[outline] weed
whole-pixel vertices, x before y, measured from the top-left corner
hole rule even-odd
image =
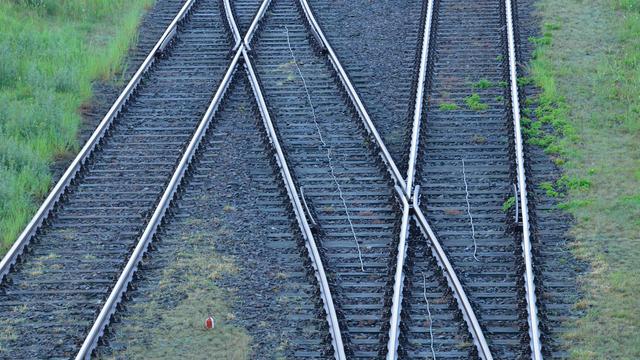
[[[552,197],[558,197],[559,195],[558,191],[556,191],[552,183],[550,182],[544,182],[539,185],[540,190],[541,189],[544,190],[547,196]]]
[[[474,143],[479,144],[484,144],[487,142],[487,138],[484,136],[475,134],[472,139]]]
[[[557,180],[556,185],[560,188],[564,188],[569,190],[586,191],[591,187],[591,182],[588,180],[574,177],[570,177],[566,175],[563,175]]]
[[[439,109],[442,111],[451,111],[458,110],[459,108],[459,106],[457,104],[453,103],[448,103],[444,102],[439,104]]]
[[[517,80],[518,87],[519,86],[524,86],[533,84],[533,79],[530,77],[519,77]]]
[[[514,196],[510,196],[503,204],[502,207],[502,211],[506,213],[512,208],[516,205],[515,204],[516,200]]]
[[[479,94],[475,93],[473,93],[473,94],[465,98],[465,102],[468,108],[475,111],[483,111],[488,109],[488,105],[484,103],[482,103]]]
[[[333,206],[327,205],[329,206],[324,206],[322,209],[324,212],[331,213],[335,212],[335,208]]]
[[[588,301],[585,299],[581,299],[581,300],[577,302],[574,306],[575,309],[578,310],[586,310],[589,306]]]
[[[231,212],[236,211],[236,209],[233,205],[227,204],[225,206],[224,204],[223,211],[226,212]]]
[[[486,79],[482,79],[477,82],[473,84],[473,87],[477,89],[487,89],[495,85],[490,81]]]

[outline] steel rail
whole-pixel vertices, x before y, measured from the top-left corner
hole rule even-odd
[[[413,117],[412,130],[405,193],[411,194],[411,199],[417,223],[425,237],[429,239],[433,255],[442,269],[472,335],[479,354],[482,359],[489,360],[493,358],[474,311],[470,304],[462,286],[442,247],[418,205],[419,185],[414,192],[415,172],[419,146],[419,140],[424,104],[424,95],[430,48],[430,42],[433,16],[434,0],[428,0],[425,20]],[[412,208],[406,198],[402,197],[403,213],[394,281],[394,288],[391,311],[389,337],[387,348],[387,360],[394,360],[398,358],[397,349],[398,351],[404,280],[404,266],[406,259],[406,254],[409,244],[409,214]],[[395,190],[402,195],[402,191]]]
[[[174,198],[194,155],[198,149],[221,102],[229,86],[245,48],[242,44],[236,51],[206,111],[181,158],[170,180],[133,252],[109,295],[76,356],[76,360],[89,359],[98,342],[128,287],[146,251]],[[257,17],[264,15],[264,10],[257,13],[253,23],[257,24]],[[225,3],[225,12],[231,9]],[[255,31],[255,25],[252,30]]]
[[[485,360],[492,360],[493,357],[483,332],[478,321],[474,311],[461,283],[447,257],[443,248],[429,224],[419,205],[419,186],[416,186],[413,201],[414,220],[421,230],[424,236],[430,240],[430,246],[433,255],[436,259],[439,266],[442,270],[455,299],[472,336],[480,357]]]
[[[319,25],[307,0],[299,0],[304,13],[315,37],[319,41],[319,45],[326,51],[329,59],[332,64],[346,91],[364,124],[365,128],[374,137],[374,142],[379,149],[380,156],[386,164],[388,169],[397,185],[400,186],[406,197],[410,199],[410,194],[405,192],[406,186],[405,181],[370,117],[360,97],[330,44]]]
[[[328,322],[332,338],[332,344],[334,348],[335,358],[341,360],[347,358],[345,353],[344,346],[339,323],[329,284],[315,239],[312,233],[292,177],[266,104],[252,64],[246,49],[243,46],[244,65],[248,76],[262,116],[263,122],[271,143],[276,153],[276,159],[280,168],[283,179],[301,229],[309,255],[313,265],[315,275],[320,285],[320,291]]]
[[[407,181],[403,178],[371,119],[358,94],[319,25],[307,0],[299,0],[314,36],[318,41],[321,47],[327,51],[330,60],[354,105],[364,123],[365,127],[373,137],[382,158],[400,190],[400,202],[409,204],[410,210],[413,209],[417,225],[425,236],[431,240],[431,247],[434,256],[446,275],[449,286],[452,290],[469,328],[481,356],[486,360],[493,358],[474,311],[458,278],[446,255],[421,210],[415,206],[417,200],[407,185]],[[401,292],[394,283],[394,298],[391,306],[396,309],[392,311],[387,358],[395,359],[397,355],[397,344],[399,333],[401,302]],[[394,281],[401,281],[404,276],[402,272],[406,251],[399,251]],[[405,238],[408,234],[408,222],[403,221],[399,245],[399,250],[404,249],[409,245]],[[415,142],[413,166],[415,166],[417,155],[417,134],[412,139],[412,147]],[[433,7],[431,3],[428,20],[431,22]],[[413,124],[414,131],[419,130],[420,125]],[[424,78],[426,78],[426,55],[425,64]],[[430,27],[425,27],[425,31],[430,31]],[[415,169],[411,178],[415,178]],[[406,214],[403,210],[403,220]],[[429,53],[422,51],[425,55]],[[413,198],[413,202],[409,201]]]
[[[407,173],[406,186],[405,193],[409,194],[413,194],[413,187],[415,179],[415,170],[418,156],[419,138],[421,126],[423,107],[424,109],[424,94],[428,63],[428,56],[430,48],[430,41],[433,16],[434,0],[427,0],[428,4],[424,28],[419,70],[414,107],[411,139]]]
[[[41,205],[36,213],[0,262],[0,284],[21,255],[33,236],[44,222],[61,197],[75,178],[82,167],[111,126],[114,120],[134,92],[144,75],[155,61],[157,54],[162,52],[176,34],[178,25],[188,13],[197,0],[187,0],[137,70],[92,134]]]
[[[432,23],[434,0],[428,0],[427,13],[426,11],[418,78],[414,108],[411,143],[405,187],[404,191],[396,190],[401,197],[401,201],[403,205],[403,212],[399,238],[397,259],[394,280],[394,286],[392,298],[389,334],[386,360],[394,360],[398,358],[398,351],[404,287],[404,269],[409,240],[409,217],[411,209],[409,199],[403,195],[412,193],[415,176],[415,170],[417,159],[420,130],[424,96],[424,86],[426,79]]]
[[[403,211],[398,246],[398,251],[394,276],[394,280],[391,309],[389,335],[389,339],[387,345],[387,360],[394,360],[398,358],[398,351],[403,293],[405,276],[404,269],[409,243],[409,222],[411,209],[408,201],[400,187],[396,184],[395,189],[398,194],[402,204]]]
[[[240,34],[239,29],[235,20],[235,17],[233,16],[233,12],[231,4],[229,0],[224,0],[223,3],[226,18],[235,41],[235,44],[233,50],[236,52],[242,41],[242,38]]]
[[[530,232],[526,182],[523,145],[521,129],[521,122],[516,63],[515,41],[513,19],[512,5],[511,0],[505,0],[505,9],[509,63],[509,77],[512,113],[513,118],[518,185],[519,189],[520,205],[522,220],[522,249],[525,266],[524,277],[530,341],[531,354],[531,358],[535,360],[543,360],[542,356],[536,293],[534,279],[532,248],[530,238]]]
[[[138,266],[172,202],[188,168],[205,135],[213,117],[230,83],[240,58],[240,52],[236,52],[215,94],[179,162],[164,192],[134,250],[117,281],[77,354],[76,360],[89,358],[103,332],[122,297],[137,270]]]
[[[263,0],[260,7],[257,12],[243,40],[245,48],[249,51],[251,50],[250,44],[253,37],[256,31],[258,25],[264,14],[271,3],[271,0]],[[231,12],[230,15],[226,15],[233,18],[233,14]],[[225,0],[226,3],[229,0]],[[235,25],[235,19],[233,23]],[[236,27],[237,30],[237,24]]]
[[[251,59],[248,53],[248,46],[253,36],[248,32],[238,50],[242,53],[244,66],[262,118],[264,127],[274,151],[276,160],[302,234],[305,240],[305,245],[309,257],[314,268],[314,274],[319,284],[319,288],[332,340],[332,345],[334,349],[334,357],[339,360],[347,360],[340,327],[329,283],[315,238],[313,234],[297,189],[269,111]],[[258,21],[266,11],[271,0],[264,0],[250,29],[256,29]],[[237,27],[234,31],[239,33],[230,5],[230,0],[224,0],[227,15],[231,27]],[[309,212],[309,217],[313,220]]]

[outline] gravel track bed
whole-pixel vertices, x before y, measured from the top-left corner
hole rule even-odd
[[[222,17],[215,1],[199,2],[185,24],[172,48],[145,77],[135,97],[116,121],[108,136],[83,169],[81,176],[66,194],[57,208],[34,238],[20,264],[10,273],[0,289],[0,326],[8,339],[3,345],[3,352],[14,358],[34,358],[46,353],[49,357],[68,357],[75,353],[126,260],[129,252],[135,244],[157,199],[163,191],[165,181],[158,181],[157,177],[169,177],[183,148],[200,118],[227,64],[226,55],[230,44],[222,23]],[[84,311],[70,312],[72,301],[79,301]],[[165,137],[161,142],[156,139],[158,133]],[[187,68],[189,72],[178,72],[178,68]],[[146,163],[158,163],[147,168]],[[109,212],[115,207],[123,210]],[[148,127],[158,128],[149,132]],[[175,131],[176,127],[186,131]]]
[[[264,88],[264,92],[295,178],[318,224],[317,237],[325,259],[325,263],[341,324],[346,350],[352,358],[379,358],[386,348],[387,303],[389,296],[389,268],[393,245],[397,238],[396,228],[400,214],[396,209],[388,176],[368,147],[368,141],[361,130],[361,122],[355,114],[334,77],[332,67],[321,53],[317,52],[295,1],[289,0],[276,0],[272,4],[254,44],[256,67]]]
[[[239,68],[175,202],[97,354],[102,358],[192,357],[197,358],[333,358],[333,351],[315,277],[277,168],[243,69]],[[177,39],[153,67],[104,140],[0,288],[0,358],[73,357],[127,259],[228,64],[232,44],[221,0],[200,0],[178,32]],[[515,177],[512,122],[506,85],[507,75],[503,3],[485,0],[467,2],[436,0],[433,62],[429,75],[416,183],[421,185],[422,207],[464,285],[496,359],[524,359],[530,355],[522,272],[521,238],[511,210],[504,212],[503,205],[512,194]],[[296,0],[273,0],[251,45],[258,76],[295,180],[317,226],[312,227],[325,263],[349,359],[379,359],[386,353],[390,302],[400,217],[389,175],[381,163],[331,66],[311,35]],[[419,47],[423,1],[411,0],[401,6],[391,1],[314,1],[310,3],[401,171],[405,172]],[[561,337],[567,321],[578,316],[576,274],[585,269],[568,250],[570,217],[557,210],[558,199],[549,197],[538,185],[557,180],[560,171],[541,149],[525,145],[537,289],[545,358],[568,358]],[[410,232],[399,355],[403,358],[477,359],[470,333],[424,238],[412,227]],[[159,0],[142,22],[138,46],[130,52],[124,77],[128,79],[183,4],[181,0]],[[87,119],[79,138],[86,140],[118,94],[119,83],[96,83],[95,102],[82,111]],[[530,60],[533,47],[527,39],[538,32],[533,0],[522,0],[517,7],[520,60]],[[248,28],[261,1],[239,0],[231,2],[242,36]],[[206,331],[201,327],[207,315],[216,317],[216,330]],[[520,101],[535,97],[538,89],[526,84]],[[54,168],[54,179],[64,171],[64,158]]]
[[[521,271],[520,234],[513,231],[513,220],[502,211],[502,205],[512,195],[515,176],[511,119],[504,83],[507,79],[505,60],[508,56],[504,48],[504,18],[500,2],[490,1],[461,2],[450,0],[439,0],[434,45],[435,56],[430,81],[426,118],[423,128],[417,183],[422,185],[422,206],[459,275],[490,345],[494,357],[501,359],[525,358],[528,354],[528,338],[524,335],[527,327]]]
[[[228,90],[228,96],[214,120],[195,162],[191,164],[190,176],[170,221],[166,222],[141,270],[141,276],[135,283],[125,310],[119,313],[119,322],[111,326],[106,346],[97,349],[101,357],[140,358],[160,356],[175,357],[243,358],[249,354],[254,358],[322,358],[332,353],[331,343],[327,341],[328,328],[324,319],[315,276],[308,271],[311,267],[285,192],[267,142],[261,135],[262,122],[256,112],[243,72],[237,72],[236,85]],[[208,332],[203,330],[204,319],[210,315],[216,318],[216,328]],[[207,291],[207,296],[199,298],[200,291]],[[194,298],[203,302],[194,305]],[[238,340],[247,337],[246,343]]]
[[[404,157],[410,137],[406,130],[410,129],[413,113],[414,79],[418,76],[416,59],[422,39],[421,27],[423,0],[404,1],[400,3],[396,1],[347,0],[329,1],[311,0],[310,3],[322,28],[353,82],[381,136],[401,171],[406,172],[406,161]]]

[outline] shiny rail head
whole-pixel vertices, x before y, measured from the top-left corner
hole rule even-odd
[[[134,250],[102,308],[76,356],[76,360],[89,358],[103,334],[129,285],[142,259],[162,222],[167,211],[171,205],[195,154],[201,143],[235,73],[240,57],[239,51],[232,60],[205,113],[184,152],[172,175],[170,180]]]
[[[236,52],[242,41],[242,38],[239,31],[230,0],[223,0],[224,9],[226,18],[230,29],[232,33],[235,43],[233,50]]]
[[[257,26],[252,26],[245,37],[245,42],[241,44],[239,50],[242,54],[244,61],[244,66],[261,115],[270,144],[273,148],[280,171],[302,233],[305,240],[305,244],[318,282],[332,340],[332,345],[334,349],[334,357],[339,360],[346,359],[342,335],[329,284],[322,260],[298,193],[295,182],[292,176],[283,151],[261,88],[260,83],[248,53],[248,42]],[[252,24],[257,24],[259,20],[265,13],[272,0],[264,0]]]
[[[399,236],[398,247],[398,252],[396,260],[396,266],[394,276],[394,280],[391,309],[391,315],[389,321],[389,337],[387,345],[387,360],[396,360],[398,357],[398,351],[401,327],[400,326],[401,322],[402,306],[404,287],[404,282],[405,278],[404,269],[407,256],[411,207],[400,186],[396,185],[394,187],[402,204],[402,219]]]
[[[319,43],[326,51],[327,55],[352,103],[359,115],[367,131],[379,150],[380,155],[395,183],[401,186],[403,192],[406,187],[405,181],[375,126],[372,121],[360,97],[334,51],[317,21],[307,0],[299,0],[301,6],[311,29]],[[409,194],[404,195],[409,196]]]
[[[132,77],[85,144],[61,177],[18,238],[0,262],[0,283],[4,282],[4,277],[8,274],[11,268],[16,262],[32,238],[51,212],[72,181],[80,171],[86,160],[93,152],[96,146],[110,128],[114,119],[118,115],[137,87],[143,76],[155,61],[157,53],[161,52],[175,35],[178,24],[186,17],[194,4],[198,0],[187,0]]]
[[[527,197],[525,165],[522,135],[518,85],[517,80],[517,60],[514,27],[514,18],[512,0],[504,0],[508,57],[511,104],[514,127],[514,138],[516,157],[517,176],[520,199],[520,208],[522,220],[522,246],[524,265],[524,278],[530,341],[531,355],[532,360],[543,360],[540,332],[533,266],[532,246],[530,238],[529,217]]]
[[[295,214],[302,232],[311,262],[315,270],[315,275],[318,281],[321,295],[334,350],[334,357],[339,360],[347,359],[340,327],[329,283],[324,269],[324,265],[300,198],[295,182],[292,176],[273,123],[256,73],[251,60],[243,43],[241,49],[244,60],[244,66],[256,99],[271,146],[274,148],[277,162]]]
[[[410,196],[413,194],[413,188],[415,184],[415,171],[418,155],[420,130],[422,121],[422,115],[424,107],[424,96],[425,84],[427,76],[430,47],[430,42],[432,30],[433,9],[435,0],[428,0],[424,26],[423,36],[420,55],[420,60],[418,76],[418,81],[416,85],[416,95],[414,101],[414,107],[412,128],[407,171],[405,193]]]
[[[249,52],[251,48],[250,44],[256,32],[260,22],[264,16],[271,3],[271,0],[263,0],[248,30],[243,39],[244,45]]]
[[[429,240],[429,245],[438,265],[441,269],[444,275],[465,321],[467,325],[479,355],[484,360],[493,360],[492,352],[489,347],[483,331],[478,321],[472,306],[460,281],[443,248],[432,229],[420,207],[420,187],[418,184],[414,190],[413,203],[413,208],[414,220],[424,237]]]

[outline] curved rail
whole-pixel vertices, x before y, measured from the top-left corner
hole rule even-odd
[[[404,280],[404,267],[408,245],[409,227],[409,213],[412,208],[415,214],[414,217],[424,236],[430,240],[430,246],[432,253],[447,279],[448,284],[456,300],[471,333],[479,355],[482,359],[489,360],[493,358],[474,311],[459,280],[442,247],[427,221],[419,206],[419,185],[414,190],[415,174],[419,144],[419,139],[424,103],[424,93],[429,57],[431,33],[433,17],[434,0],[428,0],[425,20],[415,101],[414,108],[411,139],[406,182],[405,194],[412,194],[408,197],[414,202],[410,205],[406,197],[401,198],[403,205],[403,213],[394,281],[394,288],[391,311],[389,337],[387,348],[387,360],[394,360],[398,358],[397,352],[399,344],[400,323]],[[397,189],[398,194],[402,195],[401,190]]]
[[[320,291],[328,322],[335,354],[335,358],[341,360],[347,358],[345,352],[340,327],[331,293],[329,284],[315,239],[313,235],[303,208],[296,188],[274,127],[252,64],[245,48],[243,48],[244,63],[253,91],[258,103],[265,127],[270,139],[271,144],[276,152],[276,159],[280,168],[284,181],[303,235],[305,239],[305,244],[308,250],[311,261],[314,267],[316,277],[320,285]]]
[[[332,339],[332,344],[335,358],[339,360],[346,360],[346,356],[340,327],[329,284],[320,254],[303,206],[283,151],[268,108],[257,76],[248,52],[248,46],[252,38],[252,34],[247,33],[239,49],[243,56],[244,66],[262,118],[265,129],[275,153],[275,157],[291,202],[303,236],[310,260],[314,268],[314,273],[320,286],[320,293],[327,316],[327,320]],[[260,19],[270,4],[271,0],[264,0],[250,28],[255,30]],[[230,5],[230,0],[224,0],[227,15],[231,27],[237,27],[233,31],[239,33]]]
[[[406,186],[405,181],[397,167],[393,159],[371,119],[361,99],[334,51],[323,32],[316,19],[307,0],[299,0],[306,18],[314,35],[319,42],[320,46],[327,51],[329,59],[333,66],[347,93],[352,101],[366,128],[370,135],[374,138],[374,142],[379,149],[380,156],[381,156],[396,183],[402,190],[409,199],[411,194],[405,192]]]
[[[187,0],[142,63],[87,141],[46,198],[35,214],[4,257],[0,262],[0,284],[18,259],[33,236],[43,223],[76,176],[84,164],[111,126],[113,121],[136,89],[143,76],[155,61],[156,55],[162,52],[176,34],[179,23],[183,20],[197,0]]]
[[[406,182],[405,186],[404,193],[412,194],[413,186],[415,178],[415,170],[417,158],[422,111],[423,111],[424,87],[426,78],[431,34],[434,0],[428,0],[427,11],[425,15],[425,20],[418,78],[414,108],[411,143]],[[397,359],[397,351],[399,344],[399,338],[402,307],[402,297],[404,290],[404,268],[406,257],[406,250],[408,247],[409,225],[409,216],[410,210],[409,200],[403,197],[402,199],[403,207],[403,212],[397,258],[391,309],[389,336],[387,348],[387,360],[393,360]],[[396,190],[401,196],[403,192]]]
[[[404,215],[413,209],[415,221],[425,237],[429,238],[433,254],[446,276],[450,287],[466,321],[480,355],[486,360],[493,359],[487,343],[474,311],[458,278],[443,249],[422,212],[417,206],[417,190],[414,194],[408,186],[408,181],[403,178],[371,119],[358,94],[319,25],[307,0],[300,0],[303,11],[308,21],[313,34],[322,48],[326,50],[331,62],[355,107],[364,123],[365,127],[372,136],[382,158],[396,184],[396,189],[402,203],[408,205],[408,211],[403,211],[403,220],[400,237],[398,257],[394,279],[394,290],[388,348],[387,359],[396,359],[399,333],[401,304],[402,297],[403,269],[406,256],[408,229],[408,217]],[[423,86],[426,75],[428,48],[433,10],[433,1],[429,0],[427,15],[428,26],[425,26],[425,32],[423,40],[423,50],[421,54],[421,63],[419,92],[423,94]],[[415,168],[423,98],[421,94],[416,103],[412,137],[411,164]],[[410,174],[412,185],[415,177],[415,169]]]
[[[237,52],[227,70],[222,81],[177,166],[154,212],[127,263],[83,343],[79,352],[76,356],[76,360],[89,358],[103,332],[122,297],[137,270],[139,264],[174,198],[194,155],[206,133],[213,117],[230,83],[240,58],[240,52]]]
[[[524,277],[526,298],[531,352],[531,358],[535,360],[542,360],[541,345],[537,304],[534,279],[533,267],[532,248],[530,238],[529,218],[523,148],[519,98],[517,77],[515,44],[512,5],[511,0],[505,0],[505,9],[509,64],[509,77],[511,102],[514,127],[514,133],[518,184],[520,201],[520,207],[522,219],[522,248],[525,267]]]
[[[387,347],[387,360],[395,360],[398,356],[398,352],[402,304],[402,298],[404,290],[404,269],[409,237],[409,216],[411,209],[408,199],[402,194],[412,194],[415,177],[415,170],[417,158],[424,94],[424,85],[426,79],[432,24],[434,0],[428,0],[427,11],[425,15],[425,21],[421,49],[420,62],[414,109],[409,160],[406,181],[404,191],[396,190],[402,199],[403,211],[395,273],[391,309],[389,335]]]
[[[427,220],[419,206],[419,185],[416,188],[413,200],[414,219],[425,237],[429,239],[433,256],[435,257],[439,266],[443,271],[449,286],[467,324],[472,337],[481,358],[485,360],[489,360],[493,359],[491,352],[485,337],[469,300],[460,281],[447,257],[443,248],[427,221]]]
[[[216,112],[229,86],[241,57],[245,51],[242,44],[236,51],[215,94],[179,162],[143,233],[111,292],[102,308],[76,356],[76,360],[88,359],[95,348],[99,339],[103,335],[104,331],[129,285],[146,251],[174,198],[194,155],[199,147]],[[263,16],[264,10],[256,14],[255,24],[258,20],[258,16]],[[228,4],[224,4],[226,10]],[[252,30],[255,31],[255,25]]]

